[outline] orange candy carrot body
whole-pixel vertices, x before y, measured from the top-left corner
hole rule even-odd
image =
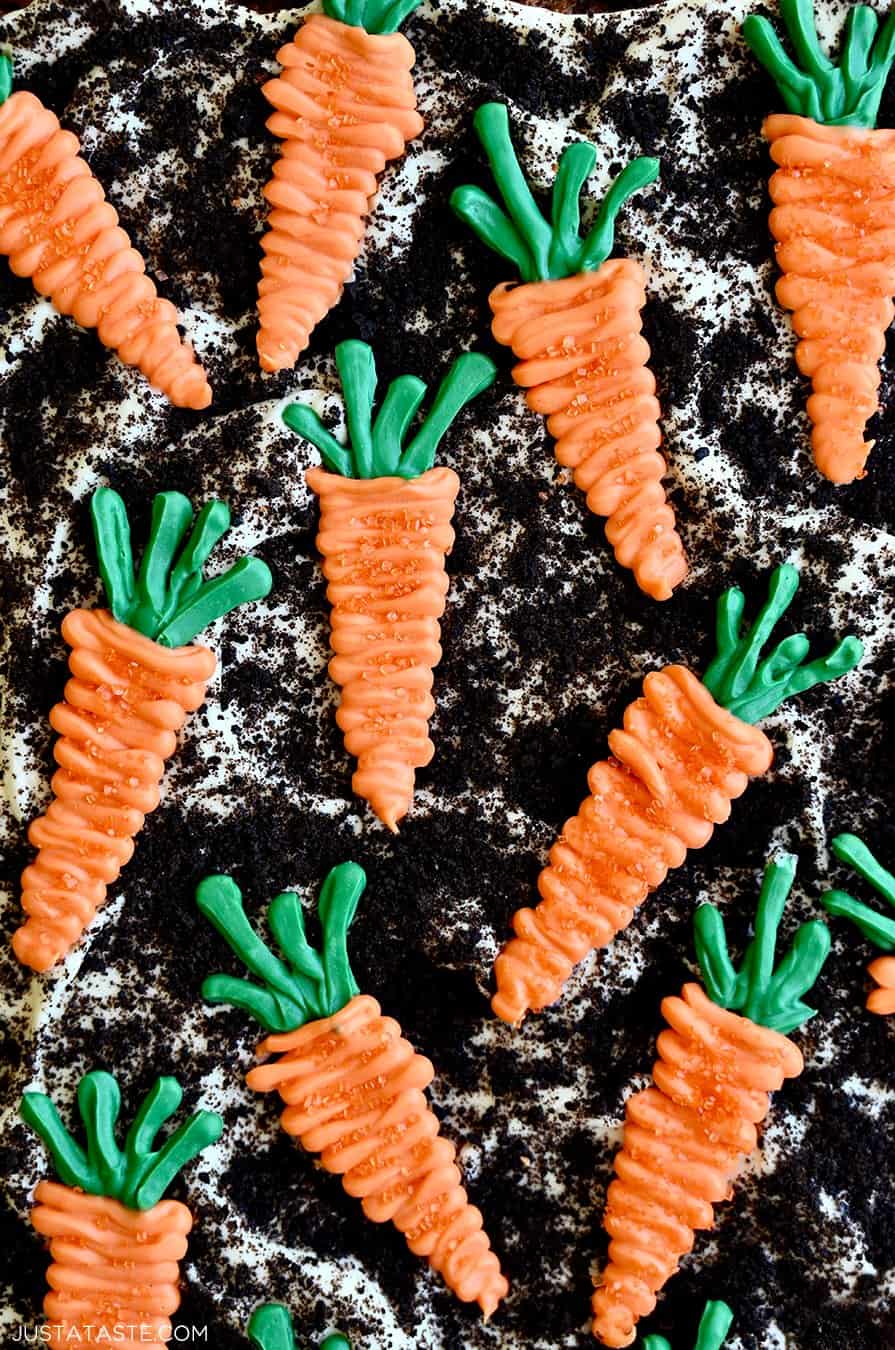
[[[788,1037],[715,1005],[697,983],[685,984],[681,997],[665,998],[661,1009],[669,1028],[660,1033],[652,1086],[637,1093],[627,1102],[623,1144],[615,1160],[615,1175],[608,1192],[603,1225],[610,1235],[609,1262],[593,1297],[594,1333],[606,1347],[627,1347],[635,1341],[637,1320],[653,1311],[657,1292],[676,1271],[679,1258],[691,1250],[696,1230],[713,1227],[713,1205],[730,1198],[731,1183],[757,1142],[757,1127],[769,1109],[769,1094],[803,1070],[802,1054]]]
[[[565,826],[537,883],[541,899],[536,909],[517,910],[513,922],[516,935],[496,959],[497,991],[491,1003],[498,1018],[518,1023],[529,1010],[540,1010],[556,1000],[573,968],[590,950],[607,945],[632,919],[635,909],[664,879],[669,869],[682,864],[689,849],[705,846],[717,825],[728,819],[732,800],[742,795],[751,777],[765,773],[772,763],[773,749],[764,733],[720,707],[702,683],[684,667],[672,666],[645,676],[642,696],[626,709],[623,728],[609,734],[610,758],[594,764],[587,778],[591,794]]]
[[[132,1210],[113,1198],[90,1195],[58,1183],[43,1181],[37,1186],[31,1220],[36,1231],[49,1240],[52,1262],[46,1274],[50,1289],[43,1306],[51,1329],[47,1344],[62,1347],[80,1339],[128,1345],[162,1344],[172,1338],[171,1316],[180,1304],[179,1265],[187,1250],[187,1236],[193,1224],[189,1210],[177,1200],[162,1200],[147,1211]]]
[[[514,370],[515,381],[527,390],[528,407],[547,416],[559,463],[573,470],[575,484],[587,494],[587,505],[594,513],[607,518],[606,534],[620,564],[633,570],[639,587],[657,601],[668,599],[687,574],[687,561],[662,482],[667,467],[661,454],[660,407],[655,395],[655,380],[648,368],[649,348],[641,334],[640,311],[646,299],[644,270],[633,260],[609,260],[597,270],[561,279],[498,287],[490,294],[495,339],[512,349],[520,363]]]
[[[777,244],[777,260],[783,275],[776,285],[779,303],[793,312],[793,325],[799,338],[796,356],[800,372],[811,379],[814,391],[807,404],[815,460],[822,475],[840,485],[861,477],[872,443],[864,440],[867,421],[878,411],[879,361],[885,349],[885,335],[895,313],[895,130],[845,126],[824,126],[808,117],[780,113],[765,120],[764,129],[777,169],[769,183],[774,207],[769,221]]]
[[[291,1033],[269,1035],[259,1046],[259,1055],[278,1054],[277,1060],[249,1071],[247,1085],[261,1093],[276,1089],[287,1106],[281,1118],[284,1129],[311,1152],[319,1153],[323,1169],[342,1176],[345,1191],[361,1200],[365,1215],[375,1222],[393,1221],[414,1254],[423,1256],[461,1301],[477,1302],[488,1318],[509,1289],[482,1225],[482,1215],[468,1201],[455,1160],[455,1147],[441,1136],[439,1124],[424,1094],[435,1073],[429,1061],[413,1051],[395,1020],[382,1017],[378,1002],[368,995],[356,995],[338,1014],[311,1022]]]
[[[888,956],[875,959],[868,967],[868,972],[878,987],[869,994],[866,1005],[868,1010],[879,1015],[890,1015],[895,1013],[895,957]]]
[[[157,807],[164,764],[176,748],[176,735],[188,712],[200,707],[216,663],[212,652],[200,644],[168,649],[115,621],[106,610],[74,610],[63,620],[62,633],[71,650],[65,700],[53,708],[49,720],[60,736],[53,749],[59,767],[52,781],[54,799],[46,813],[30,825],[29,841],[40,851],[22,876],[22,904],[28,918],[13,936],[13,948],[19,960],[39,971],[47,970],[67,952],[86,928],[133,851],[133,838],[142,827],[145,815]]]
[[[375,34],[318,13],[306,18],[291,41],[277,53],[283,72],[263,88],[275,111],[266,126],[285,143],[264,194],[272,208],[264,237],[258,307],[260,329],[256,340],[262,369],[269,371],[291,368],[307,345],[313,328],[336,303],[358,255],[379,173],[422,131],[411,75],[415,59],[413,47],[401,33]]]
[[[199,409],[209,406],[212,394],[205,373],[178,333],[178,313],[170,302],[160,298],[126,232],[118,225],[118,216],[85,160],[79,156],[80,144],[75,134],[61,129],[58,119],[33,95],[22,90],[10,96],[0,108],[0,249],[17,275],[31,277],[38,292],[50,298],[60,314],[71,315],[82,327],[95,328],[104,345],[115,350],[124,363],[136,367],[175,405]]]
[[[451,521],[460,481],[452,470],[438,466],[413,479],[393,478],[351,479],[316,468],[307,471],[307,481],[320,498],[320,530],[317,541],[328,586],[334,656],[329,667],[333,680],[343,688],[337,722],[345,734],[345,748],[359,760],[352,786],[392,831],[407,812],[413,797],[415,769],[429,764],[435,749],[428,735],[428,720],[433,712],[433,671],[441,656],[439,623],[449,586],[444,560],[455,539]]]

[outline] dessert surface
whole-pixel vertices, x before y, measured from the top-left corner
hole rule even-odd
[[[16,54],[16,76],[70,127],[210,376],[215,403],[202,415],[176,408],[0,264],[0,493],[12,545],[0,565],[8,622],[2,635],[4,935],[19,925],[19,873],[32,858],[25,827],[48,803],[52,736],[46,717],[65,685],[64,614],[101,601],[87,503],[100,482],[122,493],[140,541],[155,491],[228,500],[234,520],[217,566],[254,552],[273,570],[271,595],[202,634],[219,661],[206,705],[188,721],[156,809],[98,921],[60,969],[36,980],[3,947],[5,1102],[31,1087],[50,1093],[68,1119],[78,1078],[94,1067],[117,1073],[128,1115],[159,1073],[178,1076],[185,1107],[220,1111],[226,1131],[171,1190],[195,1216],[176,1325],[236,1350],[255,1305],[283,1300],[309,1343],[336,1325],[359,1347],[530,1350],[589,1345],[591,1269],[606,1262],[601,1216],[626,1095],[647,1081],[664,995],[693,977],[691,917],[701,900],[719,904],[738,949],[744,947],[765,858],[784,847],[800,855],[788,923],[820,916],[820,893],[843,880],[827,849],[833,834],[853,830],[895,866],[889,765],[895,649],[895,438],[888,354],[866,479],[835,489],[814,471],[789,320],[776,306],[762,118],[778,106],[775,91],[738,36],[748,4],[680,0],[615,14],[573,17],[495,0],[426,2],[403,28],[418,53],[414,80],[426,129],[385,177],[353,280],[293,372],[260,373],[254,339],[263,189],[277,151],[261,90],[302,11],[258,13],[218,0],[36,0],[1,24]],[[234,876],[256,921],[276,892],[293,887],[310,904],[329,868],[349,858],[364,866],[369,886],[351,938],[355,976],[438,1069],[429,1094],[512,1288],[490,1324],[451,1296],[390,1226],[373,1227],[337,1182],[285,1137],[274,1104],[245,1087],[257,1037],[239,1013],[201,1002],[203,977],[236,967],[195,906],[195,885],[210,872]],[[857,672],[785,706],[763,724],[777,758],[703,850],[688,856],[610,949],[583,962],[558,1006],[512,1029],[491,1016],[492,965],[514,909],[530,900],[549,845],[586,793],[586,774],[648,671],[678,661],[701,675],[710,657],[715,597],[737,582],[755,613],[771,566],[788,559],[804,577],[786,623],[827,650],[840,633],[856,632],[868,650]],[[491,339],[488,292],[513,275],[447,208],[454,187],[491,184],[471,118],[484,101],[506,102],[524,169],[536,187],[551,181],[563,146],[582,137],[598,145],[593,199],[635,154],[658,156],[662,175],[620,214],[615,253],[644,265],[648,300],[642,317],[662,405],[669,492],[692,571],[670,601],[657,605],[614,560],[600,522],[556,462],[546,426],[510,381],[511,354]],[[724,1207],[642,1328],[690,1345],[706,1298],[725,1299],[736,1311],[730,1350],[875,1350],[890,1344],[895,1314],[892,1023],[865,1013],[867,945],[847,924],[833,922],[834,950],[811,997],[820,1014],[794,1035],[807,1067],[780,1091],[735,1203]],[[438,456],[461,480],[432,728],[435,760],[419,772],[413,807],[393,837],[352,793],[328,661],[328,609],[315,541],[318,508],[303,471],[319,457],[278,419],[288,397],[335,419],[342,407],[333,347],[359,337],[375,349],[381,384],[412,371],[435,385],[461,351],[485,350],[501,369],[497,382],[458,417]],[[34,1184],[50,1175],[44,1150],[12,1113],[2,1122],[1,1242],[10,1326],[36,1319],[47,1256],[26,1221]],[[840,31],[845,4],[822,4],[825,36]],[[879,126],[895,126],[895,88],[885,96]]]

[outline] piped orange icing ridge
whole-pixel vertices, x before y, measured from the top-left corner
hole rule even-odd
[[[763,130],[778,168],[769,181],[774,208],[769,219],[782,276],[775,287],[780,304],[793,312],[793,326],[800,339],[795,354],[800,371],[812,380],[813,392],[807,403],[815,461],[821,473],[836,484],[860,478],[873,443],[865,441],[866,422],[878,411],[879,361],[885,349],[885,335],[895,312],[895,130],[821,125],[810,118],[780,113],[766,119]]]
[[[611,1238],[608,1263],[593,1297],[594,1335],[607,1347],[627,1347],[635,1341],[637,1321],[655,1308],[657,1292],[677,1270],[679,1258],[691,1250],[696,1231],[714,1226],[713,1206],[731,1197],[731,1184],[757,1143],[757,1125],[767,1116],[770,1094],[803,1070],[802,1054],[787,1037],[713,1004],[698,984],[685,984],[681,997],[665,998],[661,1010],[669,1027],[659,1035],[653,1085],[633,1095],[627,1102],[623,1142],[614,1162],[615,1177],[608,1190],[603,1223]]]
[[[204,371],[177,331],[178,311],[169,301],[160,298],[126,232],[119,226],[117,212],[105,198],[103,188],[79,153],[81,144],[73,132],[62,130],[57,117],[29,92],[19,90],[0,107],[0,251],[8,256],[14,274],[30,277],[38,293],[49,297],[59,313],[72,316],[83,327],[96,329],[104,346],[114,349],[124,363],[138,368],[174,405],[200,409],[209,406],[212,395]]]
[[[455,541],[451,521],[460,480],[452,470],[438,466],[415,478],[349,479],[315,467],[307,472],[307,482],[320,498],[320,531],[317,539],[331,607],[331,645],[335,653],[328,670],[342,691],[337,721],[345,736],[345,748],[358,759],[352,790],[369,802],[376,815],[393,831],[412,803],[416,768],[428,765],[435,751],[427,727],[435,706],[431,693],[434,668],[441,658],[440,625],[449,585],[444,559]]]
[[[623,727],[609,733],[610,758],[597,762],[588,773],[590,795],[564,827],[537,882],[541,900],[535,909],[517,910],[513,920],[515,934],[495,962],[497,990],[491,1004],[498,1018],[518,1023],[529,1010],[540,1010],[556,1000],[575,965],[591,950],[606,945],[631,922],[636,907],[663,881],[669,869],[683,864],[689,849],[704,847],[717,825],[729,817],[732,800],[743,794],[750,777],[765,773],[773,759],[772,746],[764,734],[718,705],[703,684],[684,667],[673,665],[645,677],[642,696],[626,708]]]
[[[62,1347],[78,1341],[95,1343],[134,1345],[159,1344],[170,1340],[172,1332],[170,1317],[180,1304],[178,1264],[187,1252],[187,1236],[193,1224],[189,1210],[177,1200],[163,1200],[147,1211],[129,1209],[115,1199],[90,1195],[55,1182],[43,1181],[37,1186],[31,1220],[36,1231],[49,1240],[52,1262],[46,1274],[50,1288],[43,1305],[49,1324],[47,1344]]]
[[[639,587],[656,600],[668,599],[687,574],[687,561],[662,481],[667,468],[661,453],[660,406],[655,396],[655,380],[647,365],[651,351],[641,334],[640,311],[647,300],[642,266],[631,260],[609,260],[594,272],[516,286],[500,285],[490,294],[494,337],[520,358],[513,377],[527,392],[526,401],[533,410],[547,415],[559,463],[572,469],[575,483],[587,494],[587,506],[596,514],[607,518],[605,532],[620,565],[633,569]]]
[[[403,34],[376,35],[318,13],[305,19],[294,36],[276,55],[283,73],[262,88],[275,110],[266,126],[283,141],[282,152],[264,194],[272,208],[261,245],[264,253],[258,303],[260,330],[256,341],[261,365],[267,372],[291,368],[308,343],[311,331],[337,301],[359,251],[372,198],[378,190],[377,177],[389,161],[403,155],[406,143],[422,131],[411,74],[416,54]]]
[[[484,1230],[481,1212],[468,1202],[452,1144],[440,1135],[439,1122],[426,1101],[425,1090],[435,1074],[431,1062],[414,1051],[394,1019],[382,1017],[379,1003],[368,995],[357,995],[336,1015],[309,1023],[294,1032],[270,1035],[258,1046],[259,1055],[277,1054],[280,1058],[249,1071],[246,1083],[257,1092],[278,1091],[287,1108],[281,1118],[284,1129],[310,1151],[319,1154],[323,1169],[341,1176],[346,1193],[361,1199],[364,1212],[374,1222],[392,1221],[414,1254],[424,1257],[461,1301],[478,1303],[487,1319],[507,1293],[508,1285]]]
[[[158,804],[165,761],[176,750],[176,735],[188,712],[200,707],[216,663],[212,652],[200,644],[168,649],[114,620],[107,611],[77,609],[65,616],[61,632],[72,650],[68,661],[72,677],[66,685],[64,701],[51,709],[50,723],[59,734],[53,752],[59,767],[51,782],[54,798],[46,813],[32,823],[27,837],[39,854],[22,875],[22,906],[28,916],[11,941],[18,960],[38,971],[48,970],[72,947],[105,900],[107,889],[133,854],[133,838]]]
[[[869,994],[866,1005],[868,1010],[879,1015],[890,1015],[895,1013],[895,957],[885,956],[875,959],[868,967],[868,972],[878,987]]]

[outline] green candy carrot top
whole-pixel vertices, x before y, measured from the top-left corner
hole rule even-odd
[[[800,581],[797,569],[785,563],[771,574],[768,599],[751,625],[744,622],[745,598],[736,586],[721,595],[717,611],[717,651],[702,681],[683,666],[673,665],[645,676],[642,696],[627,708],[622,726],[608,735],[610,757],[593,765],[588,776],[589,794],[574,817],[567,821],[537,882],[541,899],[535,909],[519,909],[513,917],[514,936],[498,957],[495,966],[497,989],[491,1005],[498,1016],[513,1023],[557,1000],[575,964],[592,950],[606,945],[631,922],[636,908],[693,849],[704,846],[753,777],[767,772],[773,758],[771,742],[753,723],[771,714],[783,701],[853,670],[863,654],[861,642],[850,636],[837,643],[828,655],[811,659],[809,639],[803,634],[790,635],[765,652],[774,628],[792,602]]]
[[[92,1071],[81,1080],[76,1094],[87,1146],[82,1147],[65,1128],[51,1099],[39,1092],[25,1092],[21,1106],[21,1117],[39,1134],[52,1154],[61,1183],[41,1181],[36,1190],[31,1223],[48,1242],[53,1263],[48,1272],[50,1291],[45,1300],[50,1346],[61,1347],[83,1340],[162,1344],[172,1337],[170,1317],[180,1304],[179,1264],[185,1254],[193,1217],[184,1204],[162,1197],[178,1172],[221,1135],[223,1122],[216,1113],[200,1109],[174,1131],[160,1147],[154,1148],[155,1137],[180,1106],[183,1092],[174,1077],[160,1077],[142,1102],[121,1149],[115,1137],[121,1102],[117,1081],[105,1071]]]
[[[59,736],[53,751],[59,767],[52,780],[54,798],[46,813],[32,823],[27,836],[39,853],[22,875],[22,906],[28,918],[11,940],[17,959],[39,971],[47,970],[67,953],[88,926],[134,849],[133,839],[158,803],[165,762],[177,748],[177,735],[189,712],[200,707],[217,661],[207,646],[187,644],[208,624],[237,607],[266,596],[272,584],[271,572],[261,559],[244,557],[223,573],[206,580],[203,571],[211,553],[230,527],[230,509],[221,501],[208,502],[196,519],[189,499],[175,491],[155,496],[149,538],[138,572],[134,566],[128,517],[120,496],[109,488],[98,488],[90,504],[100,571],[111,610],[75,608],[63,620],[62,633],[71,650],[64,700],[52,709],[49,721]]]
[[[292,891],[280,894],[270,903],[267,922],[283,956],[278,958],[252,928],[244,912],[239,888],[229,876],[206,877],[197,890],[197,905],[255,977],[254,981],[222,973],[207,978],[202,987],[205,999],[240,1006],[272,1033],[259,1045],[259,1054],[277,1058],[250,1071],[246,1083],[258,1092],[278,1091],[286,1107],[280,1121],[286,1131],[319,1156],[323,1169],[343,1176],[344,1190],[360,1199],[366,1216],[376,1222],[393,1221],[413,1253],[424,1257],[460,1300],[478,1302],[487,1319],[493,1313],[509,1288],[482,1225],[482,1216],[467,1200],[452,1144],[445,1139],[424,1094],[435,1073],[432,1064],[413,1050],[394,1020],[383,1016],[376,1000],[359,992],[347,955],[347,933],[367,881],[362,868],[345,862],[328,873],[316,908],[323,941],[318,949],[307,941],[302,903]]]
[[[634,1344],[637,1320],[653,1311],[657,1293],[677,1271],[680,1259],[691,1251],[696,1231],[714,1227],[714,1206],[731,1198],[731,1184],[758,1143],[757,1127],[770,1109],[769,1094],[803,1070],[802,1054],[787,1034],[815,1015],[803,1000],[815,982],[831,948],[827,925],[813,920],[798,927],[787,954],[777,963],[777,935],[797,868],[794,855],[782,855],[767,866],[756,913],[754,936],[737,971],[729,957],[723,919],[714,905],[700,905],[694,919],[696,949],[704,984],[685,983],[680,997],[665,997],[660,1008],[667,1026],[658,1037],[652,1085],[633,1094],[627,1101],[623,1138],[606,1199],[603,1223],[611,1238],[607,1263],[592,1299],[594,1336],[612,1350]],[[708,1304],[696,1350],[718,1350],[731,1324],[730,1310],[723,1304]],[[649,1350],[662,1350],[664,1341],[647,1339]]]
[[[697,1340],[692,1350],[722,1350],[733,1321],[733,1313],[729,1306],[722,1301],[707,1301],[698,1329]],[[642,1350],[672,1350],[671,1343],[662,1335],[647,1335],[641,1342]]]
[[[774,208],[769,219],[781,275],[776,290],[779,303],[792,314],[798,368],[814,385],[807,404],[815,462],[821,474],[842,485],[863,477],[873,441],[864,440],[868,421],[878,411],[879,363],[895,308],[891,300],[895,292],[895,130],[875,127],[881,96],[895,57],[895,11],[890,12],[881,28],[876,11],[864,4],[849,10],[840,60],[835,62],[823,50],[816,32],[813,0],[780,0],[780,13],[793,50],[790,57],[770,20],[753,14],[743,22],[743,37],[773,78],[788,113],[769,116],[762,127],[777,168],[769,183]]]
[[[456,359],[439,386],[431,406],[411,438],[409,433],[429,390],[426,383],[414,375],[402,375],[391,381],[378,413],[374,414],[377,386],[377,371],[372,347],[360,340],[347,340],[336,346],[335,359],[342,385],[349,438],[344,446],[328,431],[317,414],[307,405],[293,403],[284,408],[283,419],[289,428],[318,449],[327,469],[346,478],[373,479],[395,476],[405,479],[417,479],[432,469],[437,448],[452,422],[466,405],[491,386],[497,373],[493,361],[479,353],[465,353]]]
[[[850,920],[869,941],[885,953],[895,952],[895,920],[859,901],[843,890],[834,889],[822,896],[822,903],[831,914]],[[836,858],[848,865],[890,906],[895,908],[895,876],[884,868],[864,842],[853,834],[843,833],[833,839],[832,848]],[[879,1015],[895,1014],[895,957],[888,955],[872,961],[867,970],[878,986],[869,994],[866,1005],[868,1010]]]
[[[346,750],[358,760],[352,786],[393,833],[412,804],[416,769],[427,765],[435,754],[428,724],[435,707],[432,692],[434,669],[441,657],[440,623],[449,586],[445,560],[455,539],[451,523],[460,481],[453,469],[433,465],[438,444],[462,408],[491,385],[496,373],[493,362],[479,353],[465,353],[456,360],[440,384],[428,412],[415,431],[410,430],[427,394],[427,384],[410,374],[392,381],[375,416],[377,378],[373,352],[363,341],[345,341],[336,348],[336,361],[342,382],[349,438],[344,447],[325,427],[313,409],[292,403],[283,414],[286,425],[320,450],[326,469],[310,468],[306,479],[321,500],[318,540],[331,610],[332,679],[342,688],[337,721],[345,736]]]
[[[580,225],[580,194],[597,161],[597,150],[582,141],[564,149],[554,182],[550,220],[544,218],[527,183],[511,141],[507,109],[494,102],[479,107],[473,123],[486,152],[503,205],[476,186],[460,186],[450,198],[453,209],[487,245],[513,264],[523,285],[502,284],[490,293],[494,336],[520,358],[513,374],[533,410],[547,414],[559,464],[572,468],[576,484],[586,492],[589,509],[607,518],[606,533],[620,565],[632,568],[638,585],[654,599],[667,600],[687,573],[686,557],[662,483],[666,467],[661,455],[660,408],[648,362],[650,350],[641,333],[640,311],[646,300],[646,277],[639,262],[612,259],[617,213],[632,194],[656,181],[660,162],[644,155],[631,161],[608,188],[591,229],[582,237]]]
[[[247,1328],[247,1335],[257,1350],[299,1350],[295,1337],[292,1319],[288,1309],[282,1304],[269,1303],[258,1308],[253,1312]],[[353,1350],[350,1341],[338,1332],[328,1335],[319,1343],[318,1350]]]

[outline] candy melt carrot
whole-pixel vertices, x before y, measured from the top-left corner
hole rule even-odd
[[[757,1143],[757,1129],[770,1108],[769,1094],[803,1070],[802,1054],[787,1035],[815,1014],[801,999],[816,980],[831,946],[826,925],[814,920],[798,928],[789,952],[775,969],[777,932],[797,868],[795,856],[785,854],[767,867],[758,905],[754,938],[737,973],[728,955],[723,919],[714,905],[700,905],[694,919],[697,954],[705,986],[688,982],[680,995],[663,1000],[662,1013],[669,1027],[659,1035],[653,1085],[634,1094],[627,1102],[622,1148],[616,1157],[602,1222],[610,1235],[609,1260],[593,1296],[594,1334],[606,1347],[626,1347],[634,1342],[636,1322],[654,1309],[657,1293],[677,1271],[679,1259],[691,1250],[696,1230],[714,1226],[713,1206],[730,1198],[731,1184]]]
[[[121,1151],[114,1140],[121,1095],[114,1077],[96,1070],[80,1080],[77,1096],[87,1142],[86,1152],[65,1129],[51,1100],[42,1093],[25,1092],[20,1113],[51,1151],[63,1184],[43,1181],[36,1187],[32,1224],[48,1240],[53,1263],[46,1274],[50,1289],[43,1306],[48,1319],[46,1342],[55,1347],[88,1341],[130,1345],[161,1344],[172,1338],[171,1316],[180,1304],[179,1264],[185,1255],[192,1222],[190,1211],[180,1202],[161,1198],[180,1168],[222,1135],[221,1116],[201,1109],[180,1126],[156,1152],[151,1148],[158,1132],[179,1107],[183,1094],[175,1078],[160,1077],[141,1105]]]
[[[767,772],[774,754],[768,738],[752,724],[773,712],[785,699],[852,670],[864,652],[857,638],[845,637],[827,657],[806,662],[810,645],[803,633],[783,639],[762,661],[761,652],[798,589],[799,573],[787,564],[772,573],[768,600],[752,626],[742,631],[745,597],[737,587],[724,592],[718,604],[717,653],[702,681],[684,667],[674,665],[645,676],[643,695],[625,711],[624,728],[609,733],[610,758],[593,765],[587,778],[591,794],[565,826],[537,883],[541,899],[536,909],[519,909],[512,920],[515,934],[495,963],[497,990],[491,1004],[498,1017],[513,1023],[557,1000],[575,964],[594,948],[604,947],[631,922],[636,907],[663,881],[670,868],[682,865],[688,850],[704,846],[753,777]]]
[[[292,40],[276,54],[283,72],[262,89],[275,111],[266,126],[283,141],[282,153],[264,193],[272,208],[262,246],[264,253],[258,305],[260,327],[256,343],[262,368],[268,372],[291,368],[307,345],[314,327],[336,303],[361,247],[367,216],[378,188],[377,176],[422,130],[410,72],[416,59],[412,45],[396,30],[420,0],[324,0],[323,11],[306,17]]]
[[[458,358],[442,382],[429,413],[408,445],[404,443],[428,388],[423,381],[407,374],[392,381],[374,422],[376,371],[372,350],[363,342],[347,341],[336,347],[336,359],[343,386],[350,444],[342,447],[308,406],[292,404],[283,413],[287,425],[319,450],[328,471],[313,467],[306,479],[321,501],[320,531],[317,539],[328,584],[334,657],[328,671],[343,691],[336,719],[345,736],[345,749],[359,760],[352,787],[393,832],[412,804],[416,768],[428,765],[434,753],[427,726],[435,707],[431,692],[434,668],[441,658],[439,622],[450,586],[444,562],[455,537],[450,524],[460,481],[451,468],[432,468],[438,444],[454,418],[467,403],[492,384],[496,371],[489,358],[470,352]]]
[[[523,285],[500,284],[490,295],[494,336],[519,358],[513,377],[526,390],[529,407],[547,415],[559,463],[573,469],[575,482],[587,495],[588,508],[607,519],[606,534],[620,565],[633,569],[638,586],[653,598],[665,601],[687,574],[687,562],[662,482],[666,467],[662,454],[655,380],[648,368],[649,348],[642,336],[640,312],[646,300],[644,271],[634,260],[610,260],[617,212],[631,194],[656,180],[659,162],[643,156],[629,163],[609,189],[590,234],[579,238],[579,194],[596,161],[596,150],[585,142],[572,145],[564,151],[554,185],[552,223],[544,220],[522,174],[510,138],[506,107],[490,103],[479,108],[474,120],[509,216],[482,190],[469,186],[457,189],[450,200],[454,210],[488,245],[517,266]]]
[[[298,1350],[291,1317],[285,1305],[270,1303],[257,1308],[252,1315],[247,1328],[248,1335],[257,1350]],[[337,1332],[327,1336],[320,1342],[318,1350],[352,1350],[349,1340]]]
[[[76,609],[63,619],[62,634],[71,649],[64,701],[52,709],[49,722],[60,735],[53,752],[59,768],[52,780],[54,799],[45,814],[31,824],[28,837],[38,856],[22,875],[22,905],[28,920],[13,934],[12,945],[18,960],[40,972],[48,969],[70,950],[106,899],[107,889],[133,854],[133,839],[158,804],[165,761],[173,754],[187,713],[200,707],[216,664],[214,654],[202,645],[186,645],[202,628],[236,607],[267,595],[272,582],[268,567],[258,558],[243,558],[222,575],[203,581],[203,569],[211,552],[230,526],[230,511],[223,502],[208,502],[194,523],[189,499],[176,492],[159,493],[154,500],[150,536],[137,577],[134,570],[127,513],[119,495],[103,487],[92,496],[91,513],[100,569],[112,611]]]
[[[154,284],[145,274],[145,263],[118,222],[118,216],[85,160],[80,155],[80,142],[72,132],[62,130],[56,116],[28,91],[12,92],[12,60],[0,52],[0,252],[8,257],[14,274],[32,278],[36,291],[50,298],[57,310],[87,328],[95,328],[102,343],[115,351],[124,363],[135,367],[175,405],[201,410],[211,403],[212,393],[204,371],[178,333],[179,316],[171,303],[158,297]]]
[[[347,932],[366,882],[363,870],[354,863],[333,867],[322,887],[317,910],[324,940],[319,952],[307,943],[301,902],[295,893],[278,894],[269,907],[268,922],[285,959],[276,958],[247,922],[238,888],[228,876],[207,877],[198,887],[197,902],[203,912],[261,984],[225,975],[210,976],[202,985],[205,999],[242,1007],[272,1033],[259,1045],[259,1054],[277,1057],[247,1074],[247,1085],[260,1092],[278,1091],[287,1108],[281,1117],[282,1127],[309,1151],[320,1154],[321,1167],[342,1177],[345,1190],[360,1199],[365,1215],[375,1222],[393,1221],[414,1254],[424,1257],[461,1301],[478,1303],[487,1319],[495,1310],[509,1288],[483,1228],[481,1212],[469,1204],[455,1160],[455,1147],[445,1139],[424,1094],[435,1073],[431,1062],[414,1052],[395,1020],[383,1017],[376,999],[359,993],[347,956]]]
[[[780,0],[780,9],[799,64],[790,60],[769,21],[753,14],[746,19],[742,33],[757,57],[772,75],[789,113],[769,116],[763,129],[778,168],[771,178],[771,230],[777,242],[777,261],[783,275],[777,284],[777,298],[792,314],[797,337],[796,358],[800,371],[811,379],[814,391],[807,404],[815,462],[822,475],[839,485],[864,476],[866,459],[874,443],[865,440],[866,423],[878,411],[879,363],[895,307],[895,130],[875,128],[882,92],[895,55],[895,12],[891,12],[877,37],[878,16],[863,4],[850,10],[841,62],[837,66],[823,53],[816,37],[813,0]]]
[[[697,1340],[692,1350],[721,1350],[724,1344],[733,1321],[733,1312],[724,1301],[707,1301],[698,1329]],[[648,1335],[642,1339],[642,1350],[672,1350],[670,1343],[663,1335]]]
[[[884,952],[895,952],[895,921],[877,912],[842,890],[833,890],[822,896],[822,903],[831,914],[850,920],[868,940]],[[882,866],[864,842],[853,834],[843,833],[833,839],[832,848],[836,857],[850,866],[890,905],[895,907],[895,877]],[[878,987],[869,994],[866,1004],[867,1010],[880,1015],[895,1014],[895,956],[877,958],[867,968]]]

